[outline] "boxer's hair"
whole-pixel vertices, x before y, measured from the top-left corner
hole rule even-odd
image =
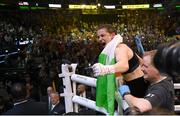
[[[117,32],[115,28],[110,24],[101,24],[100,26],[99,24],[98,30],[101,29],[105,28],[106,30],[107,28],[107,32],[112,33],[118,34],[117,33]]]

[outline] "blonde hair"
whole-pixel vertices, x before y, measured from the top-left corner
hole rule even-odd
[[[151,58],[151,64],[154,66],[153,60],[155,55],[157,51],[158,50],[152,50],[150,51],[146,51],[143,56],[143,57],[148,56],[152,57]]]

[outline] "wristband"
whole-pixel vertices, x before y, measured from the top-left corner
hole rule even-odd
[[[124,97],[124,96],[130,94],[130,92],[125,92],[123,95],[123,99]]]
[[[128,86],[129,85],[121,85],[118,90],[119,90],[119,91],[121,95],[123,99],[125,95],[130,94],[130,90]]]

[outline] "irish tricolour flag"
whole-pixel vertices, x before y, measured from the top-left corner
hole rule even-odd
[[[97,77],[97,81],[96,96],[96,104],[98,107],[102,107],[106,109],[109,115],[113,115],[114,113],[114,103],[115,99],[116,81],[115,75],[113,72],[112,74],[108,74],[100,76]],[[122,37],[120,35],[116,35],[105,47],[99,56],[98,61],[100,63],[106,65],[112,65],[116,63],[115,56],[115,49],[118,44],[122,42]]]

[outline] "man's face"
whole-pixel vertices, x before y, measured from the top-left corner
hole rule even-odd
[[[110,42],[112,40],[113,36],[114,35],[109,33],[108,34],[107,29],[103,28],[101,30],[100,28],[97,32],[97,35],[99,40],[102,44],[106,44]]]
[[[51,103],[54,105],[58,103],[60,99],[58,95],[53,93],[51,93],[50,96]]]
[[[158,70],[152,65],[151,60],[151,56],[144,56],[143,59],[142,71],[144,72],[144,77],[146,80],[150,80],[154,78],[152,77],[154,77],[158,74]]]
[[[48,87],[47,90],[47,94],[49,95],[53,92],[53,88],[52,87]]]
[[[81,85],[78,85],[77,89],[77,93],[81,94],[81,93],[85,92],[85,85],[79,84]]]

